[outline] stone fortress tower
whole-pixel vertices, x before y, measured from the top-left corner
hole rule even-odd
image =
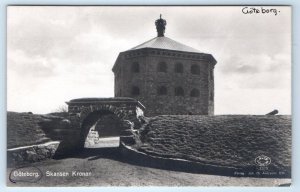
[[[129,50],[120,53],[114,65],[112,70],[115,76],[115,97],[131,97],[136,99],[142,103],[146,108],[145,113],[146,116],[164,115],[214,115],[214,68],[216,61],[212,55],[200,52],[195,49],[175,41],[169,38],[164,36],[166,24],[166,20],[160,18],[155,21],[158,36]]]

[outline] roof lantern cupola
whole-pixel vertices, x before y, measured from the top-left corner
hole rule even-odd
[[[157,31],[157,36],[160,37],[164,37],[165,29],[166,24],[167,24],[166,20],[162,19],[161,16],[162,16],[160,13],[160,18],[155,21],[155,23]]]

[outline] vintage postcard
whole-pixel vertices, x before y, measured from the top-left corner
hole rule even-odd
[[[291,132],[292,128],[291,99],[291,18],[292,10],[290,6],[106,6],[7,6],[7,185],[11,187],[30,186],[46,186],[50,187],[65,186],[262,186],[291,186]]]

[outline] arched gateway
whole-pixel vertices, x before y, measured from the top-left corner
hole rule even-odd
[[[84,143],[89,130],[90,126],[97,123],[100,118],[106,115],[113,115],[118,118],[120,126],[119,125],[120,140],[125,139],[132,137],[132,129],[138,129],[140,126],[140,119],[139,117],[143,116],[143,112],[145,108],[140,102],[134,99],[130,98],[83,98],[79,99],[74,99],[68,102],[66,102],[68,106],[68,111],[70,123],[69,130],[60,130],[61,138],[61,147],[62,154],[68,151],[70,152],[82,149],[84,147]]]

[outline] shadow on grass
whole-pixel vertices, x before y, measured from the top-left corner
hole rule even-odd
[[[63,156],[56,157],[55,159],[73,158],[86,159],[89,161],[91,161],[103,158],[108,159],[125,162],[125,159],[123,158],[119,147],[107,147],[103,148],[84,148],[80,150],[79,150],[75,153]]]
[[[81,153],[76,155],[75,158],[83,158],[88,160],[89,161],[98,160],[96,159],[104,158],[116,160],[122,160],[122,156],[118,147],[109,147],[105,148],[84,148],[81,152]]]

